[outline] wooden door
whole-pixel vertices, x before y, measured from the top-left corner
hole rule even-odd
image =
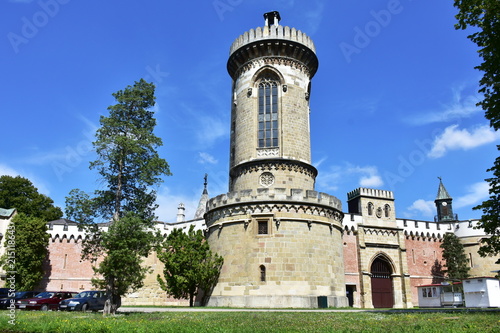
[[[390,266],[387,262],[379,258],[377,258],[373,263],[371,268],[372,278],[371,276],[372,298],[373,306],[376,308],[392,308],[394,304],[394,298],[392,280],[391,274],[392,274]]]

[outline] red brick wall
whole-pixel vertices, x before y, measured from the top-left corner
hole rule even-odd
[[[408,267],[411,281],[412,297],[415,306],[418,306],[418,291],[416,287],[420,285],[429,284],[433,282],[431,270],[436,260],[443,265],[442,256],[442,250],[440,247],[441,242],[437,239],[417,237],[407,237],[405,242],[407,251]]]
[[[58,235],[55,239],[51,239],[49,243],[49,258],[44,265],[45,276],[40,285],[40,290],[63,290],[79,292],[80,291],[94,289],[91,284],[90,280],[94,275],[90,262],[81,260],[81,253],[82,249],[80,240],[76,241],[72,238],[68,240],[65,236],[61,239]]]

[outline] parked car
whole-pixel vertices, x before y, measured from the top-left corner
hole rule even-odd
[[[0,309],[7,309],[10,305],[12,303],[16,304],[18,300],[22,299],[31,298],[35,297],[39,292],[33,291],[18,291],[14,293],[13,297],[8,297],[0,298]]]
[[[8,297],[9,293],[9,290],[11,289],[7,288],[0,288],[0,298],[4,298]]]
[[[38,294],[32,298],[22,299],[17,301],[16,306],[17,309],[30,310],[39,310],[46,311],[50,309],[56,310],[60,302],[65,299],[74,297],[77,293],[73,292],[63,291],[54,292],[49,291],[47,292],[42,292]]]
[[[73,298],[62,300],[59,304],[59,310],[74,311],[94,311],[103,310],[107,295],[105,291],[85,291],[81,292]]]

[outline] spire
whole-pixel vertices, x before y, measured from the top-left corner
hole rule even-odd
[[[441,222],[457,220],[458,216],[453,213],[452,202],[452,198],[447,191],[442,182],[441,176],[437,178],[441,181],[440,182],[436,199],[435,203],[437,210],[437,215],[435,218],[435,222]]]
[[[436,199],[437,200],[451,199],[451,197],[444,186],[442,182],[442,178],[440,177],[437,178],[441,181],[440,182]]]
[[[207,188],[208,180],[208,174],[205,174],[204,181],[204,189],[203,194],[208,194]]]
[[[206,208],[209,197],[208,196],[207,186],[208,182],[208,176],[209,175],[205,174],[204,181],[204,189],[198,205],[197,209],[195,213],[194,219],[202,219],[206,211]]]

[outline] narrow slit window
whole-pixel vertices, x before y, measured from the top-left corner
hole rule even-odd
[[[260,268],[260,280],[261,282],[265,282],[266,280],[266,267],[263,265],[261,265]]]

